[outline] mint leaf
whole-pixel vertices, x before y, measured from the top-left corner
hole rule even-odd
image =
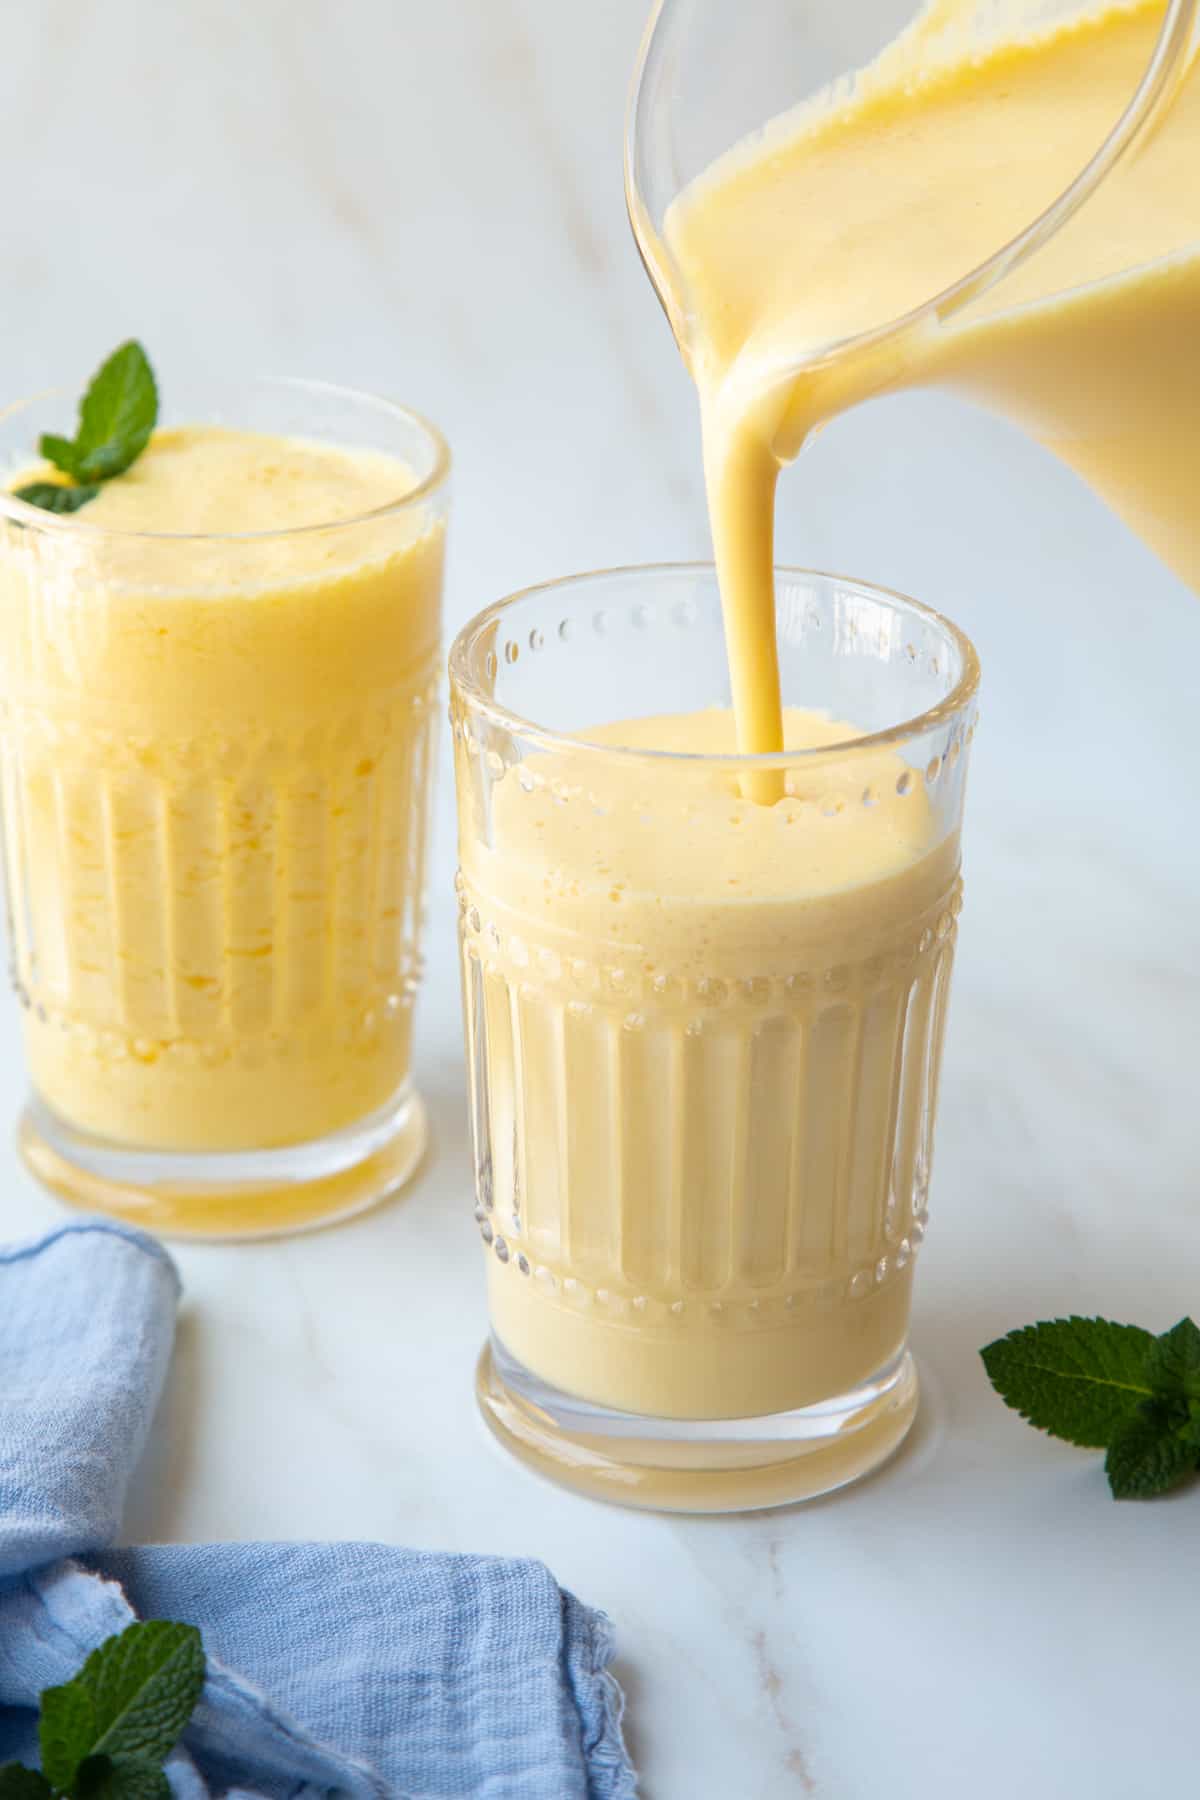
[[[41,434],[38,447],[40,455],[73,479],[77,478],[79,454],[75,441],[53,434]]]
[[[75,438],[71,439],[48,432],[39,438],[39,454],[69,477],[75,485],[67,486],[49,482],[31,482],[16,490],[16,497],[55,514],[73,513],[96,496],[101,483],[125,472],[144,451],[153,432],[158,416],[158,391],[152,368],[142,346],[133,339],[119,347],[94,375],[81,402]]]
[[[135,1623],[94,1650],[72,1681],[42,1692],[39,1728],[43,1773],[12,1763],[0,1767],[0,1800],[131,1800],[171,1800],[171,1786],[161,1766],[192,1714],[205,1680],[205,1659],[199,1632],[192,1626],[162,1621]]]
[[[987,1346],[981,1354],[989,1378],[1005,1402],[1035,1427],[1082,1447],[1106,1447],[1137,1405],[1152,1394],[1145,1363],[1156,1342],[1152,1334],[1137,1327],[1075,1316],[1021,1328]]]
[[[157,420],[158,396],[155,378],[145,351],[139,343],[132,339],[118,348],[104,363],[93,378],[82,400],[74,447],[77,459],[73,474],[82,483],[108,480],[124,472],[145,449]]]
[[[39,1730],[42,1770],[55,1789],[66,1790],[71,1788],[80,1764],[92,1749],[97,1733],[95,1709],[91,1694],[76,1678],[68,1683],[45,1690],[42,1695]]]
[[[87,1759],[79,1769],[73,1800],[171,1800],[171,1788],[163,1769],[153,1760],[134,1757],[111,1757],[101,1754]]]
[[[205,1660],[199,1632],[193,1626],[160,1621],[137,1622],[98,1648],[87,1660],[75,1680],[87,1688],[95,1708],[96,1736],[86,1749],[117,1760],[130,1758],[162,1761],[173,1747],[195,1709],[205,1678]]]
[[[14,490],[14,496],[46,511],[57,514],[67,514],[75,512],[97,495],[100,489],[98,484],[69,486],[48,482],[32,482]]]
[[[1148,1355],[1145,1373],[1155,1391],[1165,1395],[1175,1395],[1191,1400],[1200,1400],[1200,1331],[1189,1317],[1185,1317],[1174,1327],[1157,1338]]]
[[[39,453],[78,483],[85,485],[102,482],[125,472],[146,448],[158,417],[158,391],[153,371],[142,345],[132,339],[118,348],[94,375],[81,402],[75,439],[44,433],[39,440]]]
[[[0,1800],[52,1800],[53,1790],[45,1776],[18,1763],[10,1762],[0,1767]]]
[[[1185,1401],[1156,1398],[1144,1403],[1115,1432],[1104,1463],[1114,1499],[1148,1498],[1168,1491],[1195,1470],[1200,1456],[1200,1432],[1189,1416]]]

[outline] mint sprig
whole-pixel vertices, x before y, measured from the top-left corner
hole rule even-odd
[[[43,1775],[20,1764],[11,1762],[0,1766],[0,1795],[5,1800],[51,1800],[54,1791]]]
[[[1167,1491],[1200,1467],[1200,1330],[1188,1316],[1158,1338],[1143,1329],[1102,1319],[1073,1316],[1019,1328],[980,1351],[987,1374],[1002,1399],[1035,1427],[1078,1446],[1106,1449],[1105,1469],[1114,1498],[1147,1498]]]
[[[0,1768],[0,1800],[169,1800],[170,1790],[162,1765],[192,1715],[205,1680],[205,1659],[199,1632],[192,1626],[162,1621],[137,1622],[99,1646],[72,1680],[42,1693],[39,1732],[41,1773],[12,1762]]]
[[[31,482],[13,491],[16,497],[52,513],[72,513],[95,497],[103,483],[125,472],[145,450],[158,420],[158,392],[153,370],[141,344],[132,339],[119,347],[95,373],[80,403],[77,427],[73,439],[46,432],[39,439],[39,454],[68,477],[73,486],[43,481]]]
[[[75,512],[97,495],[100,490],[99,484],[89,484],[78,486],[63,485],[51,482],[39,481],[26,484],[13,491],[16,497],[42,509],[57,514],[67,514]]]

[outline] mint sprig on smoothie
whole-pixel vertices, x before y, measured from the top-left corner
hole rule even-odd
[[[97,496],[103,483],[126,472],[146,449],[158,419],[158,391],[153,369],[141,344],[130,339],[111,354],[92,378],[81,400],[75,434],[70,438],[47,432],[39,438],[39,454],[67,480],[38,479],[13,490],[16,498],[57,515],[75,512]]]

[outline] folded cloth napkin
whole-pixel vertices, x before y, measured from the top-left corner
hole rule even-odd
[[[620,1734],[621,1695],[606,1667],[613,1653],[608,1621],[562,1590],[539,1562],[412,1552],[371,1544],[233,1544],[112,1549],[128,1485],[144,1444],[170,1356],[180,1281],[167,1252],[140,1233],[83,1221],[0,1256],[0,1760],[36,1761],[36,1708],[42,1689],[71,1678],[92,1648],[139,1616],[193,1622],[202,1629],[210,1670],[200,1706],[167,1768],[176,1800],[311,1800],[335,1794],[353,1800],[437,1800],[458,1795],[494,1800],[628,1800],[637,1786]]]

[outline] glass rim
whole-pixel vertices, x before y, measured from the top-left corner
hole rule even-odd
[[[1152,129],[1173,100],[1188,68],[1190,39],[1200,17],[1200,0],[1167,0],[1164,17],[1150,60],[1130,100],[1090,159],[1053,201],[1023,229],[935,295],[875,326],[814,346],[796,366],[811,373],[850,351],[885,345],[930,319],[945,320],[1000,283],[1007,274],[1028,260],[1075,215],[1113,168]],[[663,273],[669,257],[639,186],[639,133],[643,87],[650,72],[658,25],[669,0],[656,0],[645,26],[626,101],[623,156],[626,209],[638,253],[678,343],[684,342],[669,304],[670,286]]]
[[[742,772],[751,769],[776,770],[893,747],[940,727],[964,711],[978,693],[981,675],[978,653],[968,635],[948,617],[898,590],[834,572],[787,565],[775,565],[775,581],[796,579],[843,585],[867,597],[880,598],[914,614],[941,630],[959,654],[962,668],[952,690],[930,708],[881,729],[819,746],[758,754],[660,750],[602,742],[540,725],[490,697],[481,687],[470,667],[470,657],[484,632],[522,602],[540,596],[620,578],[662,578],[706,574],[716,583],[716,567],[712,561],[682,561],[623,565],[581,572],[524,587],[481,610],[459,630],[450,649],[448,664],[452,692],[462,696],[473,713],[540,750],[578,752],[651,763],[720,767]]]
[[[0,516],[23,526],[79,537],[86,541],[139,542],[161,544],[262,544],[296,538],[308,534],[351,529],[392,517],[421,504],[446,485],[451,470],[451,454],[445,436],[426,416],[400,403],[369,391],[319,379],[294,376],[247,375],[241,378],[242,387],[259,386],[296,391],[359,404],[416,428],[426,439],[434,456],[430,471],[422,480],[393,499],[345,519],[318,521],[252,532],[176,532],[114,527],[88,521],[77,514],[56,514],[23,501],[0,486]],[[75,404],[64,388],[48,388],[0,407],[0,426],[43,401],[64,398]]]

